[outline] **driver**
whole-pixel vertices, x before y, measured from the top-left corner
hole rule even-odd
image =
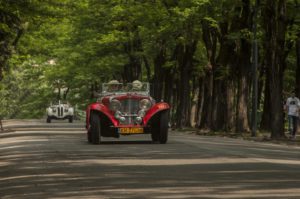
[[[119,90],[119,81],[117,80],[112,80],[108,82],[108,86],[107,91],[110,92],[114,92]]]

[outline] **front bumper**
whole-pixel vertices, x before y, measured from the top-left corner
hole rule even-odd
[[[48,118],[52,119],[61,120],[68,119],[74,116],[72,115],[60,116],[52,115],[48,115]]]

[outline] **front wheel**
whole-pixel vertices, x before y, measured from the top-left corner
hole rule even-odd
[[[154,142],[154,143],[159,141],[159,137],[158,128],[152,128],[151,137],[152,138],[152,142]]]
[[[89,143],[92,143],[92,139],[91,132],[89,130],[87,133],[87,138]]]
[[[51,123],[51,118],[48,116],[46,121],[47,123]]]
[[[101,133],[100,118],[98,114],[93,112],[92,111],[91,116],[90,124],[91,142],[94,144],[99,144],[101,141]]]
[[[168,111],[165,111],[161,113],[159,120],[159,141],[161,144],[165,144],[167,142],[168,138],[168,121],[169,117],[168,115]]]
[[[70,116],[69,119],[69,123],[73,123],[73,116]]]

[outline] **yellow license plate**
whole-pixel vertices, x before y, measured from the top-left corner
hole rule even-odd
[[[142,130],[144,130],[143,128],[133,127],[131,128],[125,127],[123,128],[119,128],[119,133],[122,134],[139,134],[145,132]]]

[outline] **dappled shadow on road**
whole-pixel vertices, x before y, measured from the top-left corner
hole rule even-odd
[[[52,136],[65,136],[70,137],[78,135],[78,131],[64,132],[60,132],[52,131],[46,130],[48,131],[41,131],[37,132],[33,131],[20,132],[14,132],[14,131],[6,133],[0,135],[0,139],[3,138],[13,138],[28,137],[32,137],[37,138],[39,136],[43,136],[47,135]]]
[[[86,135],[79,133],[60,133],[52,134],[52,132],[36,133],[27,132],[22,134],[21,140],[14,136],[3,138],[0,142],[0,198],[44,198],[48,199],[57,198],[201,198],[300,198],[300,173],[299,169],[300,163],[298,155],[286,155],[286,158],[279,158],[282,162],[274,161],[273,152],[263,156],[258,154],[253,146],[246,149],[252,152],[252,158],[246,157],[237,151],[242,149],[234,145],[237,143],[225,142],[215,151],[209,148],[216,146],[208,139],[197,142],[197,146],[192,143],[179,142],[171,139],[170,143],[165,145],[155,144],[143,140],[133,141],[108,141],[99,145],[91,145],[84,141]],[[274,153],[279,151],[284,149],[274,148]],[[267,146],[266,151],[273,149]]]

